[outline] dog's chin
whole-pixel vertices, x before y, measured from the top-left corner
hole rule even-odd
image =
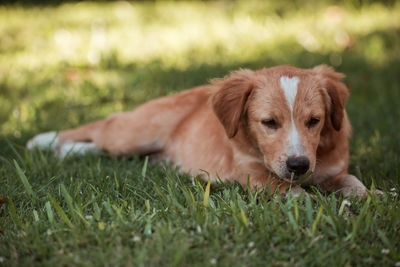
[[[287,182],[296,184],[301,177],[301,176],[294,175],[293,178],[290,175],[288,176],[281,177],[281,179]]]
[[[296,179],[297,181],[301,176],[294,175],[293,178],[290,173],[286,172],[281,174],[279,174],[276,172],[273,173],[280,179],[286,182],[291,183],[296,183]]]
[[[283,171],[283,173],[275,172],[271,172],[274,174],[280,179],[286,182],[296,184],[302,184],[300,183],[304,182],[304,176],[310,176],[307,174],[308,173],[312,170],[308,170],[307,173],[305,174],[301,175],[295,175],[294,173],[290,173],[287,171]],[[305,179],[308,180],[308,179],[309,178]]]
[[[287,182],[295,184],[301,184],[301,181],[302,183],[304,179],[303,177],[308,174],[301,175],[297,175],[293,174],[293,177],[291,173],[286,173],[285,175],[281,176],[279,176],[279,178]]]

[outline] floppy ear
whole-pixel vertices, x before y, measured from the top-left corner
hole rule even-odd
[[[326,92],[328,96],[326,100],[328,113],[326,117],[330,119],[331,124],[335,130],[340,131],[345,112],[345,107],[347,99],[349,95],[349,91],[345,84],[341,81],[345,76],[344,74],[335,72],[332,68],[325,65],[320,65],[312,69],[322,81],[322,86]]]
[[[252,78],[255,73],[247,69],[234,72],[223,80],[216,80],[212,81],[213,84],[219,87],[219,88],[212,98],[212,107],[214,112],[225,129],[227,135],[230,139],[235,136],[239,128],[240,119],[241,119],[244,112],[246,102],[253,88]]]

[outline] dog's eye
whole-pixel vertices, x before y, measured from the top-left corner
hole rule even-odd
[[[317,125],[320,121],[318,118],[312,117],[310,119],[306,124],[308,128],[311,128]]]
[[[271,120],[262,120],[261,123],[265,126],[272,129],[276,129],[280,126],[279,125],[274,119],[269,119]]]

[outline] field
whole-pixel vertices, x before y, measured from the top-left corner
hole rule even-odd
[[[400,101],[400,2],[388,1],[384,4],[371,1],[343,1],[335,5],[330,1],[299,1],[276,1],[158,2],[66,3],[58,5],[0,5],[0,266],[50,265],[205,266],[211,265],[224,266],[354,266],[379,265],[400,266]],[[350,172],[357,176],[370,188],[378,188],[386,192],[383,196],[371,195],[367,198],[346,200],[334,194],[323,194],[312,188],[307,189],[312,198],[303,194],[298,198],[283,199],[279,196],[272,197],[266,192],[251,192],[236,184],[210,184],[165,165],[154,165],[139,157],[121,158],[90,155],[59,160],[48,151],[26,151],[25,142],[37,133],[68,128],[106,116],[112,112],[129,110],[148,100],[206,83],[212,78],[221,77],[238,68],[258,69],[279,64],[289,64],[306,68],[328,63],[347,75],[346,81],[352,93],[346,108],[353,125]]]

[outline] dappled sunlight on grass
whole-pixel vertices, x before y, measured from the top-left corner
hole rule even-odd
[[[333,6],[324,6],[317,9],[291,10],[280,17],[272,6],[270,10],[264,8],[264,14],[253,15],[250,8],[262,8],[264,4],[255,1],[251,4],[237,3],[172,3],[142,4],[123,2],[107,4],[86,3],[66,4],[56,8],[2,8],[0,18],[2,41],[1,49],[17,69],[33,70],[45,66],[62,63],[73,65],[98,65],[102,59],[115,56],[119,63],[139,62],[145,64],[156,59],[161,61],[164,66],[184,68],[192,64],[206,62],[210,64],[233,61],[243,61],[257,58],[263,53],[276,51],[284,43],[290,43],[295,51],[303,50],[326,54],[343,51],[343,49],[356,45],[360,36],[370,34],[376,31],[399,27],[400,23],[399,15],[400,5],[390,8],[376,4],[358,10]],[[385,55],[378,41],[374,41],[369,47],[385,59]],[[366,56],[373,54],[367,49]],[[371,60],[378,58],[372,55]]]

